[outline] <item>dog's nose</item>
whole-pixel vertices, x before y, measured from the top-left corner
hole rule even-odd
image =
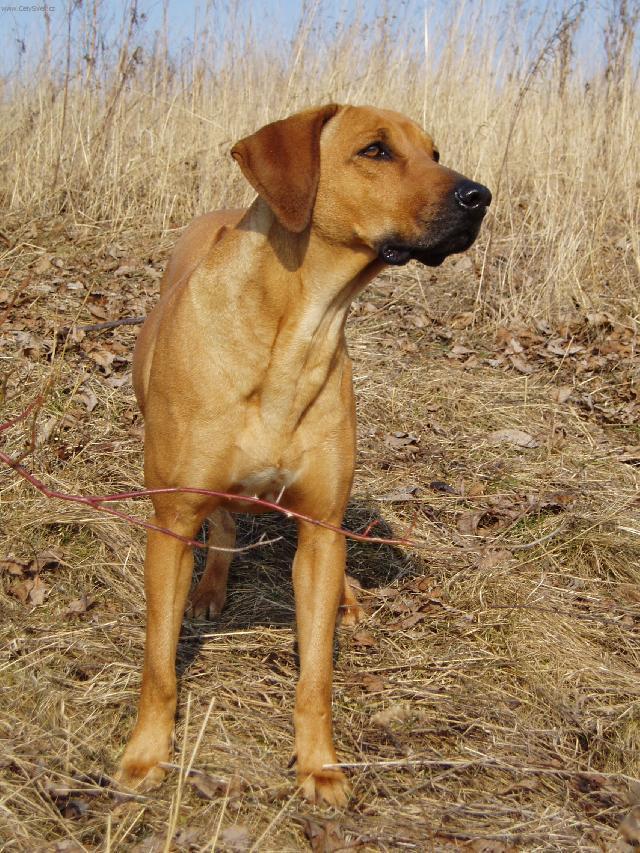
[[[462,180],[456,187],[454,191],[454,195],[459,205],[463,208],[470,211],[482,211],[491,204],[492,196],[490,190],[483,185],[469,180]]]

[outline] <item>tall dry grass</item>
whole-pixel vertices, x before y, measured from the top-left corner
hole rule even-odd
[[[330,10],[319,0],[304,4],[300,25],[291,41],[267,26],[253,5],[210,3],[188,45],[170,45],[169,24],[153,36],[146,32],[137,0],[130,0],[120,32],[111,42],[100,28],[105,13],[100,0],[68,11],[68,40],[53,52],[49,30],[31,73],[5,80],[0,114],[2,126],[0,196],[4,205],[21,219],[64,211],[85,228],[165,230],[184,224],[197,212],[248,201],[250,193],[227,154],[233,141],[264,123],[309,105],[331,100],[389,106],[409,114],[436,135],[445,162],[490,185],[497,197],[479,250],[485,268],[477,295],[477,307],[495,316],[545,314],[617,300],[623,313],[638,314],[637,280],[640,261],[638,179],[640,172],[640,104],[634,48],[639,6],[613,0],[597,29],[590,6],[581,3],[543,10],[534,2],[495,6],[467,1],[434,19],[406,2],[393,10],[380,3],[375,14],[363,6],[346,23],[327,25]],[[592,61],[598,49],[603,61]]]
[[[533,0],[497,7],[470,0],[433,19],[405,2],[363,7],[336,25],[332,1],[305,4],[293,41],[265,23],[253,4],[211,2],[189,44],[175,47],[168,23],[155,36],[132,0],[117,32],[109,30],[102,0],[73,4],[60,42],[51,19],[19,73],[2,81],[0,99],[0,391],[3,420],[19,414],[45,388],[47,397],[32,429],[37,446],[24,463],[51,486],[67,492],[106,494],[142,485],[142,428],[129,378],[134,326],[84,333],[72,325],[149,311],[175,232],[199,211],[249,201],[251,193],[227,154],[233,141],[271,119],[324,100],[381,104],[407,112],[433,132],[445,162],[489,184],[496,197],[476,247],[434,271],[414,265],[386,271],[356,304],[348,327],[359,413],[359,458],[347,525],[358,530],[379,517],[379,532],[412,533],[425,546],[417,553],[350,545],[349,571],[362,581],[369,615],[362,634],[338,631],[334,714],[340,758],[352,763],[353,798],[345,815],[300,803],[286,762],[293,749],[291,706],[297,672],[290,582],[293,530],[280,519],[239,519],[242,544],[254,543],[265,529],[284,539],[272,547],[247,551],[233,562],[228,608],[216,623],[185,622],[179,651],[180,695],[175,768],[195,762],[192,778],[175,769],[159,793],[122,803],[101,774],[114,772],[133,723],[144,648],[143,533],[74,505],[48,500],[6,468],[0,474],[0,849],[10,851],[292,851],[305,849],[535,851],[605,850],[634,853],[640,819],[640,542],[637,368],[639,108],[635,48],[639,3],[611,0],[597,26],[587,5],[543,7]],[[2,433],[3,449],[17,456],[31,444],[30,423]],[[503,430],[531,433],[532,447],[494,442]],[[143,505],[120,505],[144,516]]]

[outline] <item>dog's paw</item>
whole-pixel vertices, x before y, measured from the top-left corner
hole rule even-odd
[[[344,808],[348,801],[350,790],[346,777],[340,770],[322,770],[311,774],[298,773],[298,779],[303,795],[310,803],[331,805],[340,808]]]
[[[172,737],[156,730],[142,729],[134,732],[126,748],[115,778],[123,786],[133,789],[144,791],[152,790],[158,787],[164,780],[166,772],[161,765],[169,761]]]
[[[346,627],[353,627],[357,625],[367,617],[365,611],[357,602],[354,604],[342,604],[339,609],[338,620],[340,625]]]
[[[154,790],[160,786],[166,777],[166,771],[157,764],[153,764],[131,761],[125,761],[124,758],[115,777],[116,781],[123,787],[137,790],[141,792],[145,792]]]
[[[194,593],[189,611],[191,618],[196,619],[206,619],[210,620],[220,615],[224,607],[226,600],[226,591],[222,592],[208,589],[200,590],[197,587]]]

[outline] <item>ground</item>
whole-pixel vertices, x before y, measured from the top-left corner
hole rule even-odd
[[[291,522],[278,517],[241,520],[241,544],[276,540],[241,553],[232,566],[228,606],[216,622],[185,622],[179,652],[180,695],[174,764],[160,790],[128,799],[110,781],[133,723],[143,654],[144,607],[142,577],[144,531],[83,506],[43,496],[8,467],[0,472],[2,614],[0,739],[0,837],[6,850],[386,850],[633,850],[640,840],[640,728],[638,679],[640,614],[636,325],[613,307],[505,323],[482,313],[476,300],[482,255],[478,249],[433,271],[414,264],[385,273],[357,300],[349,325],[359,417],[358,471],[346,524],[350,529],[412,539],[412,547],[349,543],[349,573],[360,582],[368,619],[358,628],[337,630],[334,708],[337,750],[354,788],[345,812],[309,806],[296,796],[291,711],[297,670],[290,571],[295,535]],[[156,297],[159,276],[177,233],[102,232],[63,216],[3,225],[7,248],[0,310],[5,422],[42,394],[45,400],[30,418],[3,432],[1,450],[16,456],[51,489],[90,496],[141,488],[143,430],[129,379],[136,325],[83,332],[83,325],[145,314]],[[131,515],[147,517],[146,502],[119,504]]]

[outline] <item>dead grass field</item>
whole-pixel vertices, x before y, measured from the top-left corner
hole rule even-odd
[[[496,198],[477,246],[435,271],[415,265],[383,274],[355,303],[349,327],[359,411],[359,467],[346,526],[359,531],[375,518],[379,534],[410,535],[423,546],[412,550],[350,542],[349,572],[363,584],[368,622],[337,634],[334,712],[339,756],[351,767],[352,799],[345,813],[308,806],[295,795],[291,714],[296,670],[290,565],[296,537],[291,523],[277,516],[241,521],[241,542],[277,541],[242,553],[232,566],[228,609],[215,623],[185,621],[179,653],[180,692],[174,769],[158,792],[127,800],[109,782],[134,720],[143,649],[143,531],[76,505],[47,499],[9,469],[0,471],[0,693],[0,842],[6,851],[467,850],[633,851],[640,842],[640,549],[638,388],[640,103],[632,51],[637,6],[613,4],[607,70],[586,79],[570,49],[585,12],[578,7],[534,36],[527,53],[507,50],[519,28],[470,3],[466,27],[450,20],[439,61],[424,61],[411,41],[393,38],[397,22],[381,20],[365,38],[361,20],[330,35],[318,50],[312,6],[288,54],[264,51],[245,18],[234,43],[216,44],[213,16],[187,58],[170,62],[160,39],[136,57],[140,25],[126,27],[115,55],[82,64],[99,28],[99,4],[85,7],[69,64],[3,90],[0,153],[0,354],[3,422],[17,415],[44,390],[46,398],[36,416],[2,433],[2,446],[54,489],[96,495],[142,487],[142,425],[131,388],[130,363],[137,326],[82,332],[81,325],[145,314],[156,298],[158,279],[180,228],[198,211],[247,201],[251,195],[227,154],[232,141],[269,120],[326,100],[394,106],[425,123],[438,141],[443,161],[491,186]],[[146,503],[128,502],[125,511],[145,517]]]

